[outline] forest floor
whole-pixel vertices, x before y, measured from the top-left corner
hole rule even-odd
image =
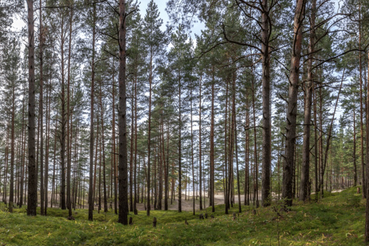
[[[5,204],[0,204],[0,245],[364,245],[365,211],[365,200],[361,200],[361,195],[356,193],[356,188],[351,188],[338,193],[325,193],[325,197],[318,202],[303,203],[295,201],[289,212],[285,212],[282,208],[282,204],[275,202],[270,207],[255,209],[251,206],[242,206],[242,212],[238,214],[238,204],[231,208],[228,215],[224,215],[224,205],[217,205],[215,214],[211,212],[211,208],[201,211],[197,211],[195,216],[191,212],[161,211],[155,210],[151,211],[151,216],[146,216],[146,211],[139,211],[137,215],[130,213],[129,217],[133,217],[133,225],[125,226],[117,223],[117,217],[112,210],[106,213],[94,211],[94,222],[87,220],[88,211],[84,209],[78,209],[72,212],[75,220],[68,220],[68,210],[48,209],[48,216],[41,216],[31,217],[27,216],[25,208],[15,209],[14,213],[5,212]],[[208,214],[208,219],[199,220],[199,213]],[[157,217],[157,227],[153,227],[153,217]]]

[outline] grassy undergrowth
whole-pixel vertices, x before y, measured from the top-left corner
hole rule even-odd
[[[200,220],[190,212],[162,211],[151,211],[151,216],[147,217],[145,211],[140,211],[137,215],[129,214],[133,219],[133,226],[123,226],[117,222],[117,217],[113,212],[94,214],[95,222],[87,221],[87,210],[75,210],[73,216],[77,219],[73,221],[67,220],[67,212],[59,209],[48,209],[48,216],[27,217],[24,209],[16,209],[14,214],[0,211],[0,245],[364,245],[365,206],[360,194],[355,194],[356,188],[351,188],[340,193],[326,194],[326,197],[317,203],[313,202],[306,204],[295,202],[290,212],[279,211],[280,205],[275,204],[271,207],[256,209],[256,214],[252,207],[242,206],[242,212],[233,220],[232,212],[238,212],[238,205],[232,208],[229,215],[224,215],[224,205],[216,206],[216,212],[212,214],[210,207],[207,211],[209,219]],[[157,227],[153,229],[152,222],[154,216],[158,219]],[[188,226],[183,222],[188,220]],[[214,218],[210,218],[211,213]]]

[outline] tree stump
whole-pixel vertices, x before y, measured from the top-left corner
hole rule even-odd
[[[188,225],[187,219],[185,219],[185,224]]]
[[[204,219],[204,217],[202,213],[199,215],[199,219],[201,219],[199,220]]]
[[[132,225],[133,223],[133,218],[131,216],[129,219],[129,225]]]
[[[205,218],[207,219],[208,218],[208,214],[206,212],[205,214]]]
[[[157,220],[155,216],[153,219],[153,227],[156,227],[157,224]]]
[[[360,194],[360,187],[357,187],[357,194]]]

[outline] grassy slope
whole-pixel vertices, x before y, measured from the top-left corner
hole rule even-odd
[[[126,226],[116,223],[118,217],[110,212],[106,214],[102,213],[93,215],[97,221],[91,222],[87,221],[87,210],[76,210],[75,221],[66,220],[67,212],[56,209],[49,209],[47,218],[43,216],[31,217],[26,216],[24,209],[18,210],[14,213],[0,212],[0,245],[94,245],[364,245],[364,219],[365,209],[364,202],[359,194],[355,194],[356,189],[352,188],[337,194],[331,194],[318,203],[302,204],[296,204],[289,213],[280,212],[281,217],[271,208],[259,208],[255,215],[252,208],[242,206],[243,212],[234,221],[232,215],[224,215],[224,206],[217,206],[214,220],[210,218],[210,210],[208,210],[209,218],[201,221],[190,212],[178,213],[174,211],[151,211],[152,216],[147,217],[144,211],[140,211],[138,215],[132,215],[134,225]],[[155,215],[159,221],[155,229],[152,225],[152,219]],[[236,206],[230,212],[237,211]],[[189,225],[183,223],[186,218]]]

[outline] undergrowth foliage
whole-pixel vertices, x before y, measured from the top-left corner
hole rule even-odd
[[[208,218],[200,220],[198,215],[194,216],[191,212],[161,211],[153,210],[149,218],[144,211],[139,211],[137,215],[130,213],[129,217],[133,218],[133,225],[125,226],[117,223],[117,217],[111,210],[107,213],[98,213],[94,211],[94,222],[87,221],[87,210],[77,210],[73,211],[74,221],[67,220],[68,211],[59,209],[48,209],[48,216],[40,216],[32,217],[26,216],[25,208],[15,210],[13,214],[7,212],[4,208],[4,204],[0,204],[0,245],[71,245],[75,244],[92,245],[364,245],[364,224],[365,202],[356,192],[356,188],[352,188],[339,193],[326,193],[325,197],[317,203],[313,202],[306,204],[299,202],[288,211],[283,208],[283,203],[274,202],[270,208],[255,208],[251,206],[243,206],[243,212],[239,214],[237,205],[230,209],[230,215],[224,215],[224,205],[218,205],[215,213],[211,213],[211,208],[200,212],[208,214]],[[157,217],[157,225],[154,229],[152,224],[153,217]]]

